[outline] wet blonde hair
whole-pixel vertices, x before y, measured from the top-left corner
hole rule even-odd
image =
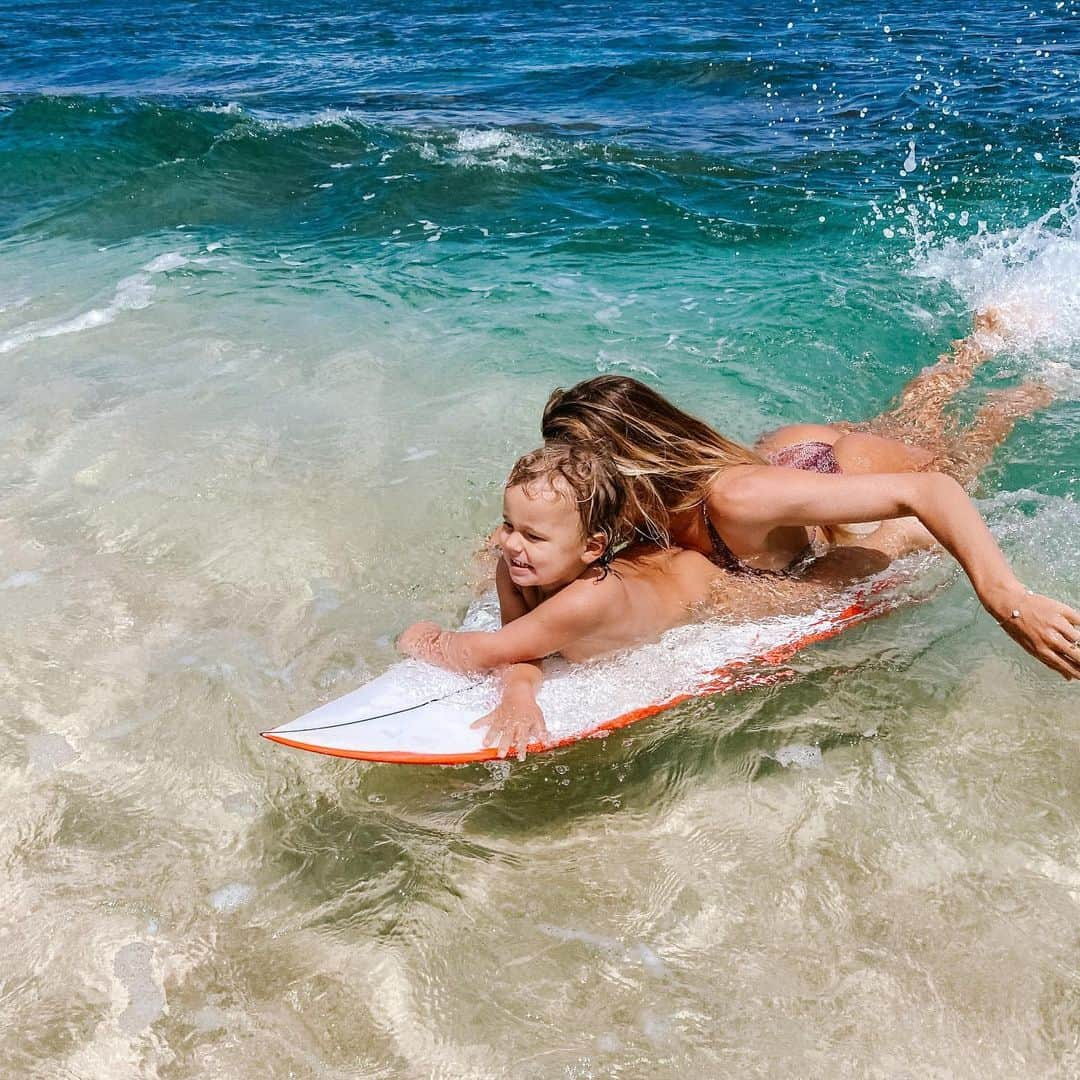
[[[681,410],[646,384],[625,376],[604,375],[583,381],[568,390],[556,389],[550,396],[543,413],[542,434],[547,443],[589,447],[609,457],[625,484],[623,515],[626,527],[654,542],[669,545],[671,516],[702,504],[709,486],[723,470],[735,465],[766,464],[765,459],[748,448],[725,437],[700,420]]]
[[[544,484],[569,500],[578,512],[582,536],[588,538],[598,534],[604,538],[604,550],[599,561],[605,567],[624,540],[624,487],[618,472],[610,458],[587,446],[577,444],[549,443],[523,456],[514,464],[506,481],[506,487],[521,486],[528,490]]]

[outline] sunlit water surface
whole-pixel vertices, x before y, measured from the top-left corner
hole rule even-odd
[[[1055,388],[1055,404],[1018,428],[985,477],[982,506],[1029,585],[1077,603],[1080,452],[1079,17],[1075,3],[922,5],[906,19],[842,1],[763,15],[752,5],[491,6],[414,3],[363,13],[336,1],[304,14],[279,4],[158,5],[153,17],[97,1],[8,5],[0,83],[0,889],[0,1020],[5,1075],[89,1077],[1001,1077],[1080,1074],[1080,734],[1076,692],[1012,647],[956,576],[927,601],[803,653],[794,682],[687,706],[618,734],[521,763],[441,770],[341,763],[268,745],[256,733],[348,690],[393,662],[392,638],[416,617],[458,620],[472,595],[471,553],[495,519],[507,465],[538,441],[538,413],[550,388],[605,370],[637,375],[740,439],[787,420],[870,416],[991,302],[1015,313],[1012,341],[965,397],[1033,375]]]

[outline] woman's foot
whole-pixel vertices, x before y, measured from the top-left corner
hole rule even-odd
[[[983,413],[1010,418],[1014,420],[1028,416],[1050,405],[1054,399],[1054,394],[1045,384],[1032,380],[1018,386],[991,391],[977,416]]]
[[[979,333],[987,333],[999,336],[1004,333],[1004,324],[1000,311],[996,308],[989,308],[976,313],[974,320],[974,332]]]

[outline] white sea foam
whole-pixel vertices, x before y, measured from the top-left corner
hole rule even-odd
[[[602,374],[617,369],[622,369],[639,374],[643,374],[655,379],[660,379],[659,371],[625,354],[615,354],[601,348],[597,352],[595,363],[596,370]],[[600,313],[596,313],[598,318]]]
[[[212,104],[199,107],[199,111],[216,114],[231,115],[239,115],[243,113],[243,108],[238,102],[229,102],[224,104]]]
[[[349,127],[358,123],[362,123],[362,117],[348,108],[341,109],[333,108],[327,108],[307,115],[277,120],[263,120],[262,122],[269,128],[305,129],[332,126],[342,126]]]
[[[449,154],[448,160],[457,165],[494,167],[500,169],[512,169],[526,162],[548,162],[553,156],[552,148],[539,138],[516,134],[502,129],[477,129],[467,128],[457,132],[454,142],[448,146]],[[430,142],[426,143],[421,152],[434,158],[440,156]]]
[[[992,232],[980,224],[974,236],[934,243],[932,233],[915,234],[915,272],[920,276],[950,283],[972,310],[996,309],[1002,315],[1005,343],[1010,351],[1038,358],[1037,369],[1059,392],[1069,389],[1080,390],[1080,168],[1072,179],[1070,194],[1063,202],[1027,225]],[[1069,159],[1079,166],[1080,159]]]
[[[807,769],[821,768],[823,764],[823,756],[819,746],[794,743],[777,748],[773,756],[778,763],[785,768],[792,767]]]
[[[641,941],[627,942],[574,927],[564,927],[541,922],[537,927],[540,932],[561,942],[583,944],[625,962],[638,963],[651,975],[662,976],[668,974],[668,967],[656,951]]]
[[[534,147],[538,145],[536,140],[528,140],[501,129],[464,129],[457,134],[457,149],[467,151],[479,151],[498,150],[502,152],[519,156],[530,156]]]
[[[63,735],[52,733],[36,733],[28,736],[26,742],[28,761],[31,770],[40,773],[49,773],[77,759],[78,753]]]
[[[41,580],[41,575],[34,571],[18,571],[0,582],[0,590],[13,589],[20,588],[36,584]]]
[[[178,268],[188,263],[188,257],[179,252],[169,252],[161,255],[152,260],[142,268],[144,272],[151,274],[170,271]]]
[[[254,889],[251,885],[239,882],[231,882],[216,890],[210,897],[210,903],[215,910],[222,912],[227,912],[235,910],[247,903],[254,894]]]
[[[153,950],[143,941],[133,941],[120,948],[113,959],[114,974],[126,992],[128,1000],[125,1008],[118,1018],[120,1029],[129,1035],[134,1035],[144,1031],[163,1013],[166,1001],[159,975],[155,969]]]
[[[104,306],[92,308],[68,319],[53,322],[37,321],[25,324],[0,341],[0,354],[5,354],[37,340],[76,333],[109,324],[123,311],[144,309],[151,304],[156,288],[152,280],[154,275],[176,269],[188,263],[188,257],[179,252],[169,252],[158,256],[143,266],[139,271],[120,280],[116,285],[112,299]]]

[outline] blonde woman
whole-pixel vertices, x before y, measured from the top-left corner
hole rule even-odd
[[[794,573],[813,556],[838,545],[851,545],[891,558],[926,543],[929,534],[960,562],[984,607],[1020,646],[1067,679],[1080,678],[1080,614],[1066,605],[1027,590],[1015,576],[962,484],[971,482],[1016,421],[1049,401],[1045,390],[1032,384],[992,395],[966,431],[953,434],[942,408],[989,354],[986,333],[995,329],[992,318],[982,317],[973,333],[907,386],[894,409],[863,425],[794,425],[764,437],[753,450],[728,439],[635,379],[603,375],[550,395],[541,427],[545,441],[586,444],[609,455],[625,482],[627,525],[648,540],[702,552],[721,568],[743,577],[774,577]]]

